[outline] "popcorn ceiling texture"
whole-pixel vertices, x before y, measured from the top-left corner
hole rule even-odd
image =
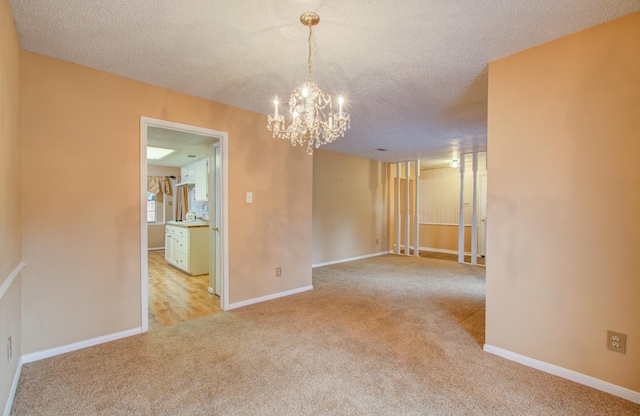
[[[324,91],[334,96],[345,94],[345,109],[352,114],[352,130],[326,149],[387,161],[421,158],[449,158],[453,150],[485,149],[487,117],[487,64],[492,61],[639,10],[638,0],[572,0],[515,2],[507,0],[464,0],[452,2],[427,2],[420,0],[366,2],[269,0],[257,2],[185,0],[179,1],[9,0],[24,49],[69,61],[163,87],[265,114],[272,113],[273,96],[288,97],[292,89],[306,79],[307,30],[297,19],[306,10],[317,11],[322,21],[314,30],[314,79]],[[288,109],[281,106],[281,112],[288,115]],[[387,152],[377,152],[375,148],[386,148]]]

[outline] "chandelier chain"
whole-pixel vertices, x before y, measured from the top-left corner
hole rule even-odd
[[[312,82],[312,25],[309,25],[308,47],[308,82]]]

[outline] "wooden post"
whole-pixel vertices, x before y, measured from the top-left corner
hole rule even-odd
[[[420,166],[420,160],[415,160],[415,187],[414,226],[414,256],[419,257],[419,213],[420,201],[419,188]]]
[[[476,211],[477,207],[477,180],[478,160],[478,156],[477,152],[474,152],[472,162],[473,184],[472,216],[471,243],[471,264],[477,265],[477,215]]]
[[[465,154],[461,154],[460,157],[460,205],[459,212],[458,253],[458,260],[460,263],[464,263],[464,183],[465,163],[466,159]]]
[[[396,202],[395,206],[396,210],[396,224],[395,253],[399,255],[400,253],[400,241],[401,219],[400,202],[401,202],[400,179],[400,164],[396,162]]]
[[[409,186],[410,176],[410,164],[409,161],[405,162],[405,169],[406,193],[405,197],[406,203],[406,212],[405,235],[405,245],[404,243],[405,251],[405,255],[408,256],[410,255],[409,251],[410,247],[410,225],[411,221],[410,208],[410,190]]]

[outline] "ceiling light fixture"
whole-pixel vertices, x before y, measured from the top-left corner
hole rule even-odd
[[[176,151],[176,150],[172,149],[160,148],[159,147],[147,146],[147,159],[152,160],[159,160],[163,158]]]
[[[330,143],[339,137],[343,137],[346,130],[350,128],[350,115],[342,111],[344,102],[342,97],[338,97],[338,113],[333,113],[331,97],[318,88],[317,84],[312,81],[312,51],[311,47],[312,27],[318,24],[320,19],[315,12],[304,12],[300,18],[301,23],[309,27],[308,46],[308,80],[301,86],[293,90],[289,102],[289,110],[292,116],[291,124],[287,127],[283,116],[278,113],[278,97],[274,99],[275,114],[268,116],[267,129],[273,133],[273,137],[290,140],[292,145],[307,146],[306,153],[312,155],[313,149],[325,144]]]
[[[458,159],[454,159],[449,162],[449,166],[452,168],[458,168],[459,166],[459,161]]]

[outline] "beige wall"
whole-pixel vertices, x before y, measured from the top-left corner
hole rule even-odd
[[[387,225],[387,214],[388,167],[386,163],[322,150],[315,150],[313,160],[313,264],[317,264],[388,251]]]
[[[266,116],[179,93],[29,52],[23,52],[23,247],[26,266],[23,279],[23,342],[27,353],[140,327],[140,241],[139,132],[140,115],[228,132],[229,234],[229,298],[232,303],[311,285],[311,207],[312,159],[286,142],[272,138],[266,128]],[[245,191],[254,191],[254,204],[245,204]],[[283,266],[283,277],[275,278],[275,266]],[[47,213],[43,216],[42,201],[47,201]]]
[[[147,227],[148,248],[161,248],[165,246],[165,223],[159,224],[149,224]],[[179,177],[181,173],[180,168],[164,166],[148,165],[147,170],[147,174],[151,176],[174,176]],[[158,196],[167,202],[171,201],[171,205],[165,203],[166,208],[165,217],[167,221],[173,220],[173,196],[168,196],[161,194]],[[173,190],[173,195],[175,195],[175,187]]]
[[[445,250],[458,251],[458,225],[420,224],[419,246],[425,248],[429,248],[441,250]],[[471,226],[465,226],[465,252],[471,252]]]
[[[13,271],[18,267],[22,260],[21,243],[21,197],[20,193],[21,173],[21,49],[9,6],[6,0],[0,0],[0,231],[0,287],[4,287]],[[20,273],[0,297],[0,384],[0,411],[4,409],[21,353],[21,293],[22,277]],[[5,345],[10,335],[12,339],[13,352],[11,361],[7,361]]]
[[[492,255],[487,267],[487,344],[565,368],[640,392],[640,191],[640,47],[640,13],[636,13],[491,63],[489,67],[489,92],[488,151],[491,157],[488,197],[488,252]],[[627,351],[625,355],[605,349],[607,328],[628,334]]]

